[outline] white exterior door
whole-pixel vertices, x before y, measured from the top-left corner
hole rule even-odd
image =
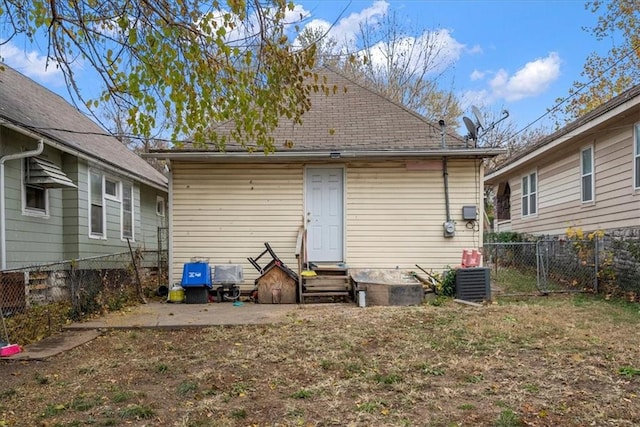
[[[343,168],[306,168],[306,203],[307,237],[307,259],[312,262],[343,262],[343,238],[344,234],[343,219]]]

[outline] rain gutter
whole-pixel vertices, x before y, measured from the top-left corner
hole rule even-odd
[[[354,151],[294,152],[276,152],[268,154],[252,152],[222,152],[200,151],[160,151],[142,154],[142,157],[185,161],[229,162],[248,163],[252,162],[285,161],[291,162],[300,161],[322,160],[335,161],[360,160],[403,159],[414,158],[441,158],[445,156],[452,158],[482,158],[493,157],[507,152],[503,149],[488,148],[484,149],[444,149],[393,151]]]

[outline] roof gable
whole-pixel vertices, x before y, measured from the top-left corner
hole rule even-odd
[[[104,163],[109,164],[117,170],[122,170],[158,186],[167,187],[167,178],[138,156],[131,151],[113,136],[108,135],[106,131],[61,97],[4,64],[0,74],[0,117],[10,123],[26,129]]]
[[[364,151],[401,151],[437,149],[442,148],[442,137],[440,125],[427,121],[424,117],[392,101],[380,94],[359,84],[335,70],[327,67],[323,67],[318,70],[319,82],[325,81],[331,93],[327,95],[320,90],[310,94],[311,109],[302,116],[302,125],[295,124],[292,120],[282,119],[273,133],[276,152],[291,152]],[[465,139],[450,130],[446,130],[445,143],[447,148],[469,148]],[[198,147],[191,144],[186,144],[174,151],[216,151],[216,146]],[[257,147],[242,147],[238,144],[231,142],[226,145],[225,152],[235,152],[244,151]],[[227,136],[231,132],[232,123],[225,123],[214,128],[218,132]]]

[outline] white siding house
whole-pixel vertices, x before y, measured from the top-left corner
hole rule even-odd
[[[267,155],[228,143],[224,152],[215,147],[188,146],[154,152],[151,156],[166,159],[170,164],[170,230],[172,246],[170,250],[171,281],[180,282],[183,265],[194,258],[207,259],[213,264],[242,264],[245,272],[244,288],[252,287],[258,273],[246,259],[261,254],[266,241],[286,264],[295,269],[299,229],[306,232],[306,258],[309,262],[343,264],[351,268],[415,269],[415,264],[440,271],[460,263],[462,249],[482,246],[482,159],[499,154],[500,150],[475,148],[457,134],[448,131],[330,69],[325,68],[320,71],[330,84],[342,88],[332,95],[314,94],[302,125],[282,123],[275,132],[276,151]],[[472,206],[477,215],[471,219],[462,219],[462,206]],[[443,226],[446,221],[455,222],[455,234],[445,238]]]

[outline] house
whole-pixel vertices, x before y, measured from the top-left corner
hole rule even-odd
[[[485,176],[485,185],[493,190],[495,197],[496,214],[495,231],[512,231],[541,235],[563,235],[569,227],[579,228],[586,232],[601,230],[628,230],[640,227],[640,121],[640,85],[625,92],[545,138],[535,145],[504,162]]]
[[[3,64],[0,77],[0,270],[127,251],[129,241],[135,248],[156,249],[158,240],[158,227],[166,225],[167,178],[59,96]]]
[[[213,264],[242,264],[245,274],[244,287],[251,286],[260,273],[246,260],[264,251],[264,242],[269,244],[285,264],[295,269],[297,253],[310,263],[344,265],[350,268],[369,268],[415,270],[415,264],[438,271],[460,263],[462,249],[482,246],[483,191],[483,159],[499,154],[499,150],[473,147],[463,138],[370,90],[329,68],[322,68],[319,73],[329,87],[339,88],[333,94],[312,93],[310,111],[304,114],[302,126],[284,120],[275,131],[276,150],[268,155],[229,143],[223,152],[212,146],[202,147],[191,145],[153,152],[151,156],[168,160],[170,167],[170,278],[179,283],[182,266],[193,258],[206,258]],[[228,128],[222,124],[217,131],[227,132]],[[300,241],[307,243],[301,251]]]

